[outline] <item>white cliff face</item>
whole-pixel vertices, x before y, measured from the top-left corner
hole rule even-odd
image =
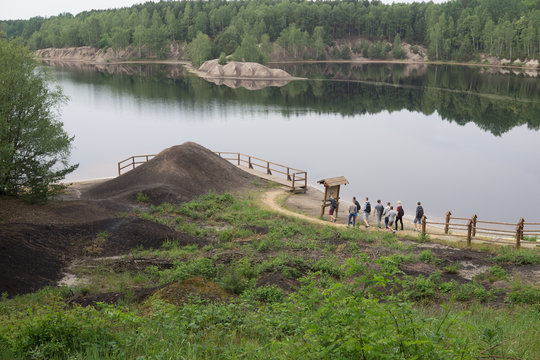
[[[293,79],[293,77],[285,71],[280,69],[272,69],[258,63],[248,62],[229,62],[225,65],[220,65],[217,59],[207,61],[200,66],[198,71],[202,77],[209,78],[218,78],[264,80],[276,80]]]

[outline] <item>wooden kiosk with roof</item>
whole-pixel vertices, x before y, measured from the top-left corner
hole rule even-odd
[[[344,176],[337,177],[324,179],[318,181],[319,184],[323,184],[325,187],[324,199],[322,200],[321,211],[321,217],[324,215],[326,207],[330,205],[328,200],[331,195],[336,199],[337,205],[336,203],[335,215],[336,219],[338,215],[339,204],[339,200],[340,186],[349,184],[348,180]]]

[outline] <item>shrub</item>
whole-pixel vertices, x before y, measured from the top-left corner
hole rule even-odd
[[[137,201],[141,203],[148,203],[149,197],[148,199],[148,195],[144,194],[143,192],[139,191],[137,194]]]
[[[448,265],[444,267],[443,268],[444,271],[448,273],[456,274],[459,272],[460,268],[460,264],[459,262],[455,262],[455,263]]]
[[[515,285],[512,292],[508,292],[505,302],[512,304],[525,304],[538,306],[540,310],[540,289],[530,286]]]
[[[253,300],[269,303],[277,303],[283,301],[284,297],[284,294],[282,289],[273,285],[268,286],[258,287],[248,292],[247,293],[248,298],[255,299]]]
[[[537,250],[521,249],[515,249],[507,247],[501,247],[498,255],[493,260],[500,262],[512,263],[518,265],[533,265],[540,264],[540,255]]]
[[[225,53],[223,52],[222,51],[219,57],[218,64],[221,65],[226,65],[227,63],[227,58]]]

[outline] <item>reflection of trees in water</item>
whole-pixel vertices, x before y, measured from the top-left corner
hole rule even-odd
[[[343,64],[315,64],[304,71],[310,74],[324,74],[327,78],[330,70],[339,77],[325,80],[294,81],[283,87],[270,87],[255,91],[217,86],[195,76],[172,76],[175,66],[161,65],[132,65],[128,72],[125,68],[116,74],[110,72],[80,71],[60,72],[58,76],[66,76],[76,82],[108,85],[114,91],[144,98],[181,103],[188,109],[203,108],[209,104],[234,102],[247,105],[276,106],[284,116],[293,116],[301,112],[336,113],[353,116],[358,114],[405,110],[431,114],[436,111],[443,119],[462,125],[473,122],[486,131],[498,136],[517,126],[525,125],[537,131],[540,127],[540,80],[521,76],[496,74],[486,75],[481,70],[462,67],[421,65],[415,68],[407,65],[367,64],[360,66],[349,66],[346,71],[340,68]],[[339,79],[347,73],[347,80]],[[294,76],[305,75],[293,72]],[[298,69],[300,65],[292,65]]]

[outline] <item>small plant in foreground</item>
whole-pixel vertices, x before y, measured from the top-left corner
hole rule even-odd
[[[429,242],[430,240],[430,235],[424,232],[419,232],[418,235],[418,240],[421,242]]]
[[[460,264],[459,262],[455,262],[455,263],[448,265],[444,267],[443,268],[444,271],[448,273],[455,274],[456,274],[459,272],[460,268]]]
[[[148,195],[147,195],[140,191],[140,192],[137,193],[137,201],[141,203],[148,203],[149,197],[148,199]]]
[[[512,263],[518,265],[533,265],[540,264],[540,254],[537,250],[527,249],[519,248],[521,249],[515,249],[507,247],[501,247],[499,250],[499,254],[493,259],[496,261],[506,263]]]
[[[537,242],[537,236],[535,235],[528,236],[526,235],[524,236],[523,237],[523,241],[536,242]]]

